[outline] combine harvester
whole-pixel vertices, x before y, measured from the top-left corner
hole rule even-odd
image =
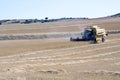
[[[76,37],[78,38],[74,39],[73,39],[71,36],[70,41],[93,41],[95,43],[105,42],[105,38],[108,34],[106,32],[104,28],[101,28],[97,26],[92,26],[85,28],[85,29],[83,33],[81,33],[82,37],[83,38]]]

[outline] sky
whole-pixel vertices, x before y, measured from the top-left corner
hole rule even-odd
[[[0,3],[0,20],[3,19],[45,19],[43,18],[48,17],[50,19],[55,18],[53,19],[67,17],[73,17],[75,18],[80,17],[78,18],[83,17],[94,18],[107,16],[112,15],[118,13],[120,13],[120,0],[1,0]]]

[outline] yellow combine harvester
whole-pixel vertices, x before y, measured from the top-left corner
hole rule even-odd
[[[86,41],[89,40],[91,40],[95,42],[95,43],[104,42],[105,41],[105,37],[108,35],[105,30],[104,28],[101,28],[97,26],[91,26],[87,28],[86,28],[83,34],[82,35],[82,39]]]
[[[94,43],[105,42],[105,38],[108,34],[106,32],[104,28],[101,28],[97,26],[91,26],[86,28],[85,28],[84,32],[82,34],[82,39],[78,38],[76,39],[72,39],[72,38],[69,40],[74,41],[82,41],[80,40],[85,41],[94,41]]]

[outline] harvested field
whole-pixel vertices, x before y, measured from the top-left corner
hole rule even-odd
[[[90,43],[92,42],[86,42],[82,41],[76,42],[71,42],[70,43],[69,38],[52,38],[44,39],[24,40],[1,40],[0,43],[0,80],[120,80],[120,51],[120,34],[110,34],[107,38],[105,43],[95,44]],[[77,28],[80,30],[84,29],[80,28],[83,22],[83,27],[86,25],[97,24],[102,26],[100,27],[104,27],[108,30],[120,30],[119,22],[120,20],[115,18],[116,19],[111,18],[113,19],[103,19],[84,21],[73,21],[73,23],[69,22],[61,22],[51,23],[41,24],[42,26],[35,26],[35,28],[39,28],[42,32],[43,27],[47,29],[47,25],[53,26],[53,28],[49,31],[43,32],[45,33],[54,32],[53,29],[54,29],[56,33],[60,28],[60,32],[78,32]],[[25,25],[22,27],[24,25],[13,25],[15,26],[9,25],[11,26],[7,25],[0,26],[1,30],[0,29],[1,34],[9,34],[34,33],[39,33],[39,30],[38,32],[30,30],[30,32],[29,29],[33,29],[34,25],[41,25],[37,23],[38,24],[33,24]],[[112,26],[111,24],[110,28],[108,23],[109,23],[113,24],[110,22],[117,22],[116,26]],[[28,32],[24,31],[19,31],[22,29],[28,30]],[[69,26],[67,27],[60,27],[62,26]],[[12,32],[12,30],[14,30],[17,32]],[[75,29],[67,29],[69,28],[73,28]],[[60,23],[65,23],[63,24],[58,24]],[[77,27],[72,27],[76,25]]]

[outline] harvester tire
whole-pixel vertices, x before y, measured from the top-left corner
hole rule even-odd
[[[101,38],[102,42],[105,42],[105,38],[103,37]]]

